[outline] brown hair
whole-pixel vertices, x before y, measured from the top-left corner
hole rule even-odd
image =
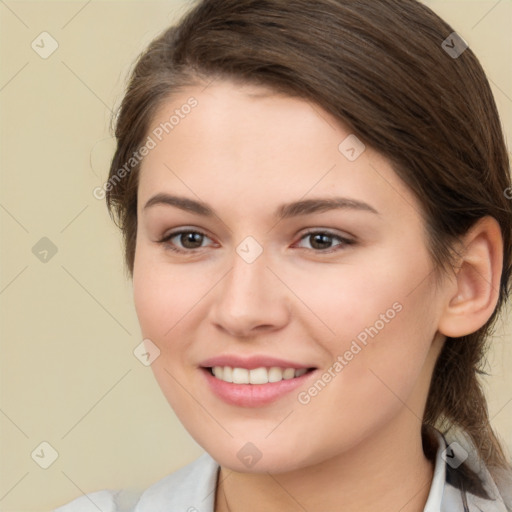
[[[168,29],[151,43],[136,63],[118,115],[116,127],[117,148],[110,167],[112,179],[144,142],[157,108],[181,88],[221,78],[260,85],[314,102],[338,119],[367,144],[386,157],[405,184],[415,193],[422,207],[428,232],[429,248],[437,269],[448,269],[456,242],[479,219],[488,215],[499,221],[504,242],[503,267],[498,305],[488,323],[472,335],[446,340],[432,376],[423,422],[445,431],[454,425],[465,429],[487,466],[509,468],[506,456],[489,422],[487,403],[477,375],[483,373],[483,363],[491,328],[508,294],[511,268],[512,201],[507,200],[505,191],[510,189],[509,162],[501,126],[493,96],[481,65],[469,47],[455,59],[441,45],[454,30],[425,6],[415,0],[206,0],[197,2],[179,24]],[[108,189],[106,197],[109,210],[124,234],[126,266],[133,276],[137,221],[138,164],[127,176]]]

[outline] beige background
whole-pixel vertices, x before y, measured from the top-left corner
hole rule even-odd
[[[2,236],[0,286],[1,316],[0,509],[4,511],[45,511],[87,492],[105,488],[146,487],[168,473],[196,458],[202,451],[182,428],[154,381],[150,368],[144,367],[131,353],[141,340],[133,304],[131,285],[123,273],[120,236],[109,219],[104,202],[94,198],[91,191],[105,181],[113,146],[109,130],[111,110],[119,104],[128,70],[137,54],[162,29],[186,9],[188,2],[110,1],[31,2],[0,0],[1,69],[0,73],[1,151],[0,227]],[[512,76],[510,67],[512,42],[512,0],[468,1],[428,1],[427,3],[454,26],[480,58],[490,78],[508,138],[512,128]],[[512,450],[512,325],[510,320],[498,328],[489,360],[489,403],[493,424]],[[48,469],[42,469],[30,456],[43,440],[51,444],[60,456]],[[42,31],[50,33],[60,46],[51,56],[44,60],[30,46]],[[58,250],[45,264],[32,253],[33,246],[47,236]]]

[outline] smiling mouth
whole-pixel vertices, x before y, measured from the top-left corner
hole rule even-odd
[[[300,377],[309,372],[313,371],[316,368],[302,368],[298,369],[292,368],[270,367],[261,367],[253,369],[249,369],[238,367],[222,366],[206,367],[205,369],[217,379],[226,382],[236,384],[253,384],[258,385],[278,382],[282,380],[289,380]]]

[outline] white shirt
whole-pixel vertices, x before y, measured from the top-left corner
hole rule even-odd
[[[438,445],[435,458],[433,479],[424,512],[512,512],[512,475],[504,474],[498,486],[480,460],[473,457],[476,452],[466,437],[455,437],[456,440],[449,443],[439,431],[431,429],[431,439]],[[129,491],[115,491],[105,490],[85,495],[65,505],[54,510],[54,512],[128,512],[214,512],[215,492],[220,466],[209,454],[205,453],[196,460],[162,479],[141,493],[133,493]],[[478,476],[487,497],[478,496],[469,491],[462,491],[456,481],[461,476],[459,466],[464,461]]]

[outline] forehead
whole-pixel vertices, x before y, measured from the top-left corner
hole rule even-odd
[[[369,148],[364,147],[346,127],[317,105],[304,99],[275,93],[259,86],[244,86],[224,81],[215,81],[207,87],[201,86],[190,87],[170,98],[160,107],[152,121],[148,135],[153,141],[153,147],[142,163],[138,190],[142,200],[147,199],[149,195],[166,190],[201,197],[214,195],[220,201],[237,201],[246,211],[251,208],[261,208],[271,201],[280,203],[287,199],[294,200],[308,194],[346,192],[356,198],[373,196],[379,203],[397,199],[397,188],[404,188],[386,160]],[[347,155],[346,149],[355,150]]]
[[[335,125],[342,126],[333,118],[327,119],[329,115],[311,102],[302,98],[276,93],[265,87],[250,85],[242,85],[228,81],[215,81],[209,85],[192,87],[181,91],[167,100],[158,110],[151,125],[153,130],[162,127],[165,135],[189,137],[191,131],[204,147],[209,144],[214,146],[226,140],[235,150],[238,142],[245,147],[258,144],[273,147],[288,137],[290,144],[283,151],[304,142],[304,137],[310,139],[315,133],[325,135],[333,130]],[[166,125],[170,120],[172,127]],[[189,108],[189,104],[195,105]]]

